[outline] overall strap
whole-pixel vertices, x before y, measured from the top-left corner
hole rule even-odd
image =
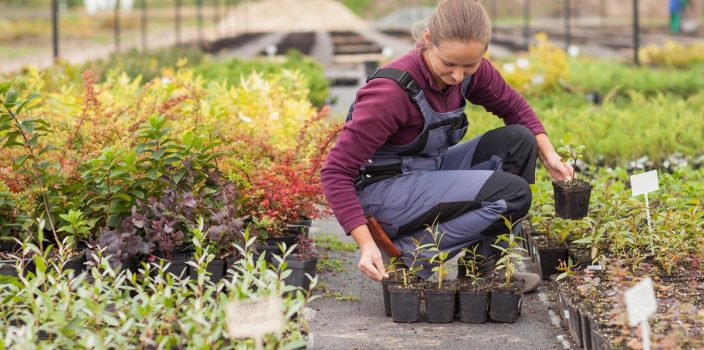
[[[366,81],[368,82],[373,79],[380,78],[385,78],[390,79],[398,83],[401,88],[413,99],[417,96],[420,91],[420,89],[416,83],[411,75],[406,71],[398,69],[392,68],[378,68],[375,72],[368,77]]]

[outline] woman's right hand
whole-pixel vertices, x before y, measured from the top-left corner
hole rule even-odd
[[[359,247],[360,249],[360,259],[358,263],[358,269],[367,277],[375,281],[380,281],[384,278],[388,278],[388,275],[385,271],[381,253],[370,233],[367,225],[360,225],[352,230],[350,233]]]
[[[379,249],[375,243],[372,241],[360,246],[360,258],[358,264],[358,269],[369,278],[375,281],[380,281],[384,278],[388,278],[388,275],[385,271],[381,253]]]

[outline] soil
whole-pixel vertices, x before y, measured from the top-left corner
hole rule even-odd
[[[577,192],[584,191],[592,187],[592,185],[585,181],[580,179],[576,179],[572,180],[556,180],[552,183],[559,187],[564,189],[564,191],[569,193],[572,192]]]

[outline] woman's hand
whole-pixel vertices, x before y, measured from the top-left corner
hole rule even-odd
[[[350,232],[360,249],[360,259],[358,263],[358,268],[364,275],[373,280],[380,281],[384,278],[388,278],[388,275],[385,271],[381,253],[375,242],[373,241],[367,225],[362,225],[355,228]]]
[[[381,252],[373,241],[370,243],[360,248],[360,259],[358,263],[358,269],[369,278],[376,281],[380,281],[384,278],[388,278],[388,274],[385,272]]]
[[[568,163],[562,161],[549,140],[546,134],[542,133],[536,135],[538,150],[538,156],[551,177],[556,180],[568,180],[573,178],[574,174],[574,168]]]

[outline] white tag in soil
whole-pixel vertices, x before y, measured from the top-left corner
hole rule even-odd
[[[632,191],[632,195],[635,196],[645,194],[659,189],[659,184],[657,171],[655,170],[644,173],[630,176]]]
[[[627,290],[624,295],[630,325],[635,326],[642,322],[647,320],[650,316],[656,312],[657,308],[657,304],[652,282],[651,278],[645,278],[633,287]]]
[[[282,308],[282,299],[276,296],[272,296],[265,299],[260,299],[236,300],[229,303],[226,309],[226,323],[229,334],[231,338],[251,338],[260,341],[264,335],[271,333],[280,334],[284,326],[284,316]]]

